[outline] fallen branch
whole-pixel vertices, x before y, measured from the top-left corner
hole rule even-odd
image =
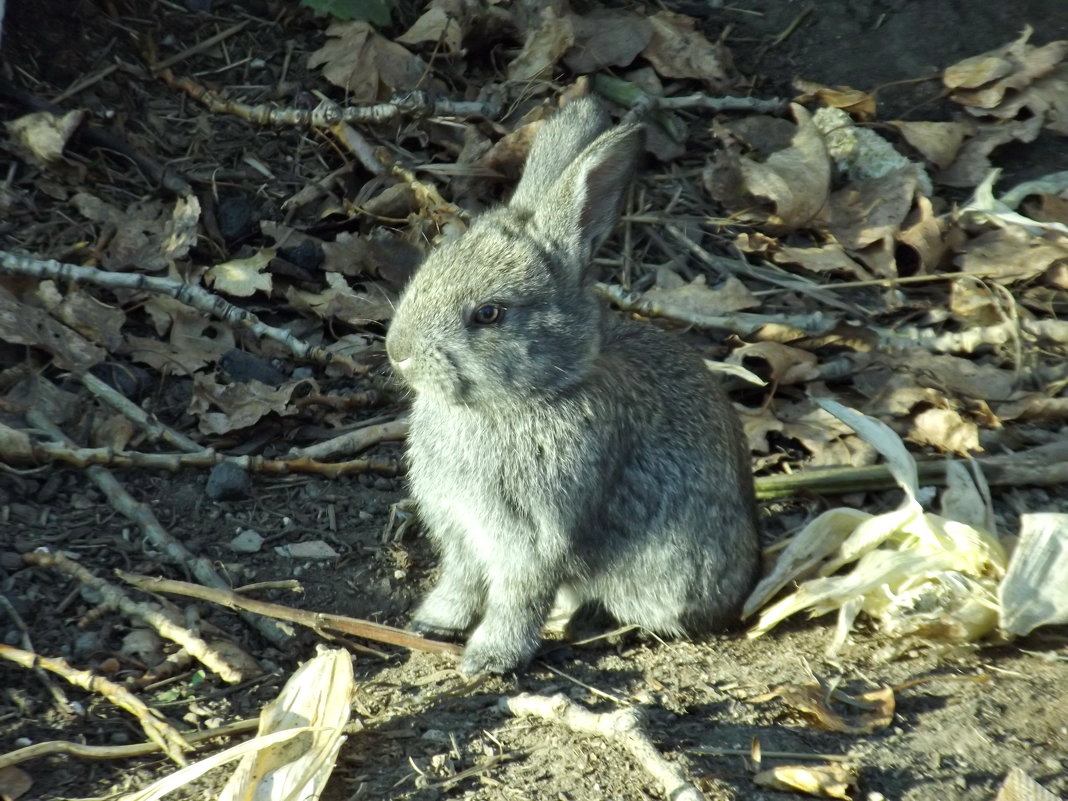
[[[456,101],[436,96],[424,91],[413,91],[395,95],[388,103],[344,107],[325,102],[312,109],[284,108],[262,104],[252,105],[228,100],[217,93],[189,78],[175,76],[168,68],[157,72],[158,77],[173,89],[183,92],[213,112],[229,114],[263,126],[286,127],[329,128],[340,123],[357,124],[382,124],[404,117],[412,118],[449,117],[494,119],[500,110],[495,104],[475,101]]]
[[[399,462],[391,459],[362,459],[331,463],[301,457],[288,460],[272,460],[254,455],[232,456],[199,447],[194,453],[150,453],[116,450],[109,448],[80,448],[60,442],[35,442],[25,433],[0,424],[0,459],[14,465],[36,465],[56,463],[78,468],[88,468],[105,465],[114,468],[135,468],[175,472],[183,468],[208,468],[226,462],[252,473],[275,475],[287,475],[297,473],[313,474],[333,478],[343,475],[374,472],[386,476],[396,476],[402,471]]]
[[[90,672],[73,668],[63,659],[46,657],[0,643],[0,657],[26,668],[40,667],[63,678],[72,684],[88,691],[100,694],[113,703],[136,717],[147,737],[155,743],[171,759],[179,765],[186,765],[184,753],[193,747],[174,727],[155,716],[152,709],[122,686]]]
[[[290,458],[324,459],[339,453],[346,454],[355,453],[383,442],[402,440],[407,437],[409,425],[406,417],[388,422],[362,427],[325,441],[304,448],[292,449],[286,456]]]
[[[60,554],[40,549],[23,555],[24,562],[32,566],[54,570],[73,577],[100,595],[102,604],[149,625],[163,637],[180,645],[187,653],[228,683],[237,683],[261,674],[262,670],[251,656],[234,647],[228,648],[226,653],[220,652],[187,628],[180,625],[158,608],[148,604],[137,602],[127,596],[120,587],[96,576],[82,566]]]
[[[103,493],[113,508],[138,525],[147,541],[160,550],[161,554],[172,563],[188,570],[204,584],[221,587],[229,586],[216,570],[212,561],[203,557],[197,557],[180,542],[164,529],[148,506],[138,502],[124,489],[109,471],[99,466],[89,466],[86,472],[89,477]],[[29,422],[68,447],[73,443],[40,410],[32,409],[25,414]],[[289,638],[285,632],[272,621],[250,616],[248,622],[272,643],[284,647]]]
[[[674,801],[703,801],[704,796],[685,776],[683,770],[658,752],[642,728],[642,714],[636,707],[628,707],[605,713],[594,713],[573,702],[561,693],[551,696],[523,693],[503,701],[508,710],[517,717],[536,717],[563,725],[577,733],[595,735],[617,743],[629,751],[637,761],[661,786],[664,798]]]
[[[124,581],[145,591],[170,594],[196,598],[228,608],[252,613],[305,626],[316,631],[329,630],[415,650],[456,655],[461,654],[462,648],[456,644],[426,639],[417,634],[390,626],[339,615],[304,611],[281,605],[249,598],[229,590],[203,586],[181,581],[146,577],[119,571],[115,573]]]
[[[136,743],[127,745],[95,746],[66,741],[49,741],[38,743],[0,755],[0,770],[29,760],[47,756],[65,755],[88,759],[127,759],[154,754],[161,750],[161,746],[155,742]],[[238,721],[211,729],[185,732],[179,732],[191,746],[207,741],[257,730],[259,723],[258,717]]]
[[[231,303],[197,285],[184,283],[172,279],[133,273],[109,272],[94,268],[62,263],[52,260],[40,260],[0,250],[0,272],[23,275],[77,284],[90,284],[111,289],[127,289],[169,296],[190,307],[235,326],[243,327],[254,335],[278,342],[296,357],[322,364],[338,364],[357,375],[365,375],[369,369],[365,366],[357,364],[348,357],[330,352],[324,348],[304,342],[285,329],[267,325],[254,314]]]
[[[795,496],[802,493],[825,494],[839,494],[856,491],[889,489],[898,486],[885,464],[862,467],[836,467],[804,470],[791,474],[757,477],[755,481],[757,499],[767,499]],[[972,461],[982,470],[989,486],[1054,486],[1068,483],[1068,442],[1057,442],[1018,453],[979,458]],[[917,462],[920,485],[945,486],[949,460]]]

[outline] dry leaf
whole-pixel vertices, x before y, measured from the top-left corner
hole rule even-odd
[[[753,780],[756,785],[775,790],[790,792],[800,792],[819,797],[843,799],[851,799],[850,789],[856,786],[858,778],[855,768],[846,764],[834,763],[819,766],[783,765],[755,774]]]
[[[350,287],[344,277],[337,273],[325,273],[327,287],[319,293],[302,290],[291,286],[286,289],[286,298],[296,310],[308,310],[323,318],[335,318],[350,324],[357,325],[373,321],[384,321],[391,318],[397,301],[379,282],[369,284],[365,292],[359,293]]]
[[[115,226],[114,234],[109,240],[101,258],[101,265],[108,270],[135,270],[141,272],[157,272],[168,269],[176,260],[184,258],[197,240],[201,207],[195,195],[179,197],[170,209],[161,200],[137,201],[124,210],[119,210],[88,194],[79,193],[70,200],[81,214],[94,221]]]
[[[943,169],[949,166],[957,157],[964,139],[975,131],[976,125],[965,121],[943,122],[917,121],[890,121],[889,124],[895,127],[910,145],[918,151],[927,160],[936,166]]]
[[[1068,397],[1049,397],[1039,394],[1031,394],[1024,397],[998,406],[994,412],[1001,421],[1060,421],[1068,420]]]
[[[924,410],[915,416],[912,426],[907,435],[908,439],[921,445],[930,445],[942,451],[966,455],[982,450],[978,436],[978,428],[975,423],[963,419],[960,414],[951,409],[935,408]]]
[[[994,801],[1062,801],[1058,797],[1041,786],[1029,776],[1020,767],[1012,767],[1004,780]]]
[[[817,378],[819,374],[818,360],[815,355],[806,351],[776,342],[761,342],[752,344],[746,344],[734,350],[728,358],[728,362],[740,365],[752,371],[762,379],[782,385],[805,382]]]
[[[274,249],[262,248],[250,257],[223,262],[212,267],[205,275],[205,280],[218,291],[237,297],[249,297],[257,291],[262,291],[269,294],[272,288],[272,276],[263,272],[277,253]]]
[[[1020,525],[1020,537],[1004,580],[999,587],[1000,626],[1003,631],[1023,637],[1041,625],[1058,625],[1068,623],[1068,581],[1064,580],[1068,572],[1068,515],[1052,513],[1022,514]]]
[[[462,46],[463,32],[459,22],[450,15],[446,9],[439,6],[430,8],[403,34],[395,38],[396,42],[406,45],[412,45],[425,42],[442,43],[447,51],[451,53],[460,53]]]
[[[103,361],[108,355],[106,350],[90,341],[43,310],[20,301],[4,287],[0,285],[0,340],[9,343],[38,347],[52,355],[58,368],[82,372]]]
[[[797,78],[792,85],[803,94],[792,102],[808,105],[814,101],[826,106],[840,109],[859,121],[866,121],[874,118],[876,111],[876,100],[874,95],[845,86],[837,86],[831,87]]]
[[[322,66],[324,78],[348,92],[350,102],[373,102],[384,98],[394,91],[415,89],[427,69],[426,63],[400,45],[390,41],[379,35],[369,23],[361,21],[335,22],[327,28],[328,41],[308,58],[309,70]]]
[[[717,316],[744,309],[758,307],[760,303],[739,279],[729,276],[721,286],[713,289],[706,286],[706,277],[701,274],[690,283],[668,289],[659,286],[644,292],[643,299],[661,308],[669,308],[691,315],[702,315]]]
[[[521,82],[528,81],[541,77],[551,69],[574,43],[575,39],[571,15],[560,17],[552,7],[548,7],[543,10],[540,25],[529,31],[520,54],[508,66],[508,80]]]
[[[703,82],[711,90],[721,90],[727,85],[729,64],[729,53],[723,46],[711,42],[697,29],[695,20],[690,17],[668,11],[661,11],[648,18],[652,26],[652,38],[642,53],[661,76],[671,78],[692,78]]]
[[[781,246],[769,254],[772,261],[778,264],[795,264],[814,273],[846,276],[853,279],[868,280],[873,276],[859,263],[850,257],[840,245],[832,242],[818,247],[801,247]]]
[[[24,161],[80,183],[84,179],[85,167],[64,157],[63,152],[69,139],[81,125],[88,113],[84,110],[75,110],[59,116],[50,112],[35,112],[6,122],[5,126],[10,136],[12,148]]]
[[[987,279],[1008,284],[1040,276],[1055,265],[1068,262],[1068,238],[1058,241],[1032,235],[1020,227],[1007,227],[988,231],[968,241],[953,262],[963,271],[984,273]]]
[[[995,124],[978,124],[974,135],[967,139],[961,148],[955,161],[948,167],[937,173],[935,177],[939,184],[956,187],[975,187],[991,170],[990,153],[999,146],[1016,141],[1027,143],[1034,141],[1043,129],[1043,119],[1039,117],[1031,117],[1026,119],[999,121]]]
[[[920,385],[936,389],[944,393],[980,400],[996,401],[1011,398],[1016,382],[1013,372],[960,357],[946,354],[934,354],[924,349],[916,348],[896,354],[893,359],[887,358],[884,363],[897,369],[907,369]]]
[[[792,109],[798,125],[790,147],[773,153],[762,163],[740,155],[734,149],[725,149],[717,155],[715,163],[704,171],[703,181],[710,194],[733,209],[740,209],[747,205],[746,196],[768,200],[774,209],[767,217],[769,228],[788,231],[805,227],[814,221],[827,201],[830,185],[831,165],[822,136],[815,127],[808,112],[801,106],[793,105]]]
[[[198,418],[198,427],[202,434],[221,434],[251,426],[271,412],[281,415],[292,414],[297,411],[288,406],[293,393],[305,381],[301,380],[289,381],[276,388],[256,380],[240,383],[217,384],[213,375],[198,373],[193,376],[193,393],[188,412]]]
[[[980,326],[987,326],[999,323],[1006,319],[1005,299],[1000,297],[980,278],[963,277],[952,281],[949,302],[949,308],[956,320],[967,325]]]
[[[16,801],[28,792],[33,787],[33,781],[30,775],[16,766],[0,767],[0,797],[5,801]]]
[[[828,228],[840,244],[848,250],[858,250],[893,237],[898,231],[911,210],[917,187],[916,176],[910,168],[905,167],[879,177],[855,181],[834,193],[830,198]]]
[[[594,10],[586,16],[571,15],[574,40],[573,46],[564,54],[564,60],[569,69],[578,74],[594,73],[607,67],[626,67],[649,45],[653,35],[653,27],[647,19],[632,12],[607,8]]]
[[[912,209],[894,237],[899,246],[896,256],[898,272],[904,274],[932,273],[939,267],[947,248],[945,236],[947,225],[944,219],[935,215],[931,200],[923,195],[917,195]],[[909,264],[904,249],[915,256],[915,264]]]
[[[885,687],[851,696],[839,690],[832,689],[821,683],[814,682],[806,684],[787,684],[779,686],[758,700],[777,696],[796,710],[810,717],[818,728],[827,731],[854,735],[869,734],[888,726],[893,722],[895,711],[895,696],[892,688]]]
[[[107,305],[85,291],[73,286],[69,287],[65,294],[61,294],[54,281],[44,280],[37,286],[36,295],[40,302],[53,316],[91,341],[99,343],[110,351],[116,349],[122,341],[121,330],[127,315],[121,309]]]

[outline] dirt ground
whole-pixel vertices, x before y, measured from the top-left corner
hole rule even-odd
[[[653,780],[618,746],[503,712],[499,700],[518,692],[563,693],[598,712],[615,708],[605,694],[643,708],[649,733],[662,752],[680,761],[710,799],[782,799],[786,795],[754,786],[749,754],[755,739],[763,751],[847,758],[859,768],[858,799],[899,801],[978,801],[991,799],[1008,769],[1019,767],[1053,793],[1068,798],[1068,638],[1064,629],[1049,629],[1009,645],[947,651],[918,647],[893,648],[863,634],[833,662],[823,656],[833,623],[819,619],[785,625],[758,641],[731,633],[702,642],[663,642],[635,633],[552,650],[518,676],[489,678],[468,686],[448,658],[382,647],[378,654],[354,650],[358,692],[351,732],[324,797],[330,799],[630,800],[661,797]],[[188,549],[211,560],[234,585],[297,578],[304,593],[266,592],[276,602],[401,625],[434,574],[435,556],[420,534],[389,527],[391,505],[405,497],[404,479],[368,474],[338,478],[256,477],[251,499],[221,503],[204,495],[206,472],[187,470],[175,474],[140,470],[115,474]],[[737,0],[725,9],[702,3],[668,4],[700,18],[712,39],[728,24],[737,72],[754,79],[753,94],[789,96],[793,77],[866,88],[936,73],[952,62],[1003,44],[1031,23],[1038,43],[1068,37],[1068,4],[1062,1],[826,0],[812,4],[774,0]],[[105,577],[114,567],[148,575],[188,578],[142,541],[135,526],[114,511],[81,470],[0,472],[0,590],[26,622],[37,650],[88,668],[119,652],[129,630],[124,619],[107,615],[82,628],[77,622],[95,601],[73,581],[23,567],[18,555],[43,546],[74,553],[83,566]],[[39,94],[67,86],[112,48],[125,55],[101,3],[9,1],[3,56],[7,81]],[[323,638],[302,630],[283,651],[263,641],[229,612],[201,604],[199,614],[244,645],[268,671],[268,676],[232,687],[212,679],[190,684],[187,674],[145,693],[146,700],[182,727],[209,727],[255,715]],[[115,746],[143,739],[131,718],[97,696],[70,689],[85,714],[65,717],[31,672],[0,662],[0,753],[51,739]],[[813,675],[855,692],[927,679],[898,690],[894,723],[871,734],[849,735],[819,731],[779,701],[753,701],[778,685],[810,681]],[[163,757],[97,761],[57,755],[21,764],[35,782],[25,799],[101,798],[142,787],[173,767]],[[279,12],[274,4],[246,3],[242,15],[260,20],[232,44],[273,64],[292,46],[294,65],[303,64],[326,23],[304,15],[284,31],[267,23]],[[999,149],[996,162],[1018,180],[1068,168],[1065,140],[1045,135],[1034,143]],[[151,106],[173,110],[172,89],[143,77],[131,78],[137,91],[119,89],[121,71],[93,92],[96,100],[123,115]],[[130,29],[153,29],[164,43],[169,29],[188,47],[198,18],[179,4],[153,3],[122,24]],[[1006,490],[995,497],[1000,517],[1010,530],[1020,511],[1068,511],[1068,493],[1059,488]],[[231,140],[268,163],[278,164],[294,141],[289,133],[240,134],[248,123],[230,119]],[[904,83],[881,92],[886,119],[937,103],[930,85]],[[769,543],[820,507],[816,501],[768,504],[761,512]],[[326,562],[279,557],[273,546],[303,539],[325,539],[341,556]],[[179,422],[183,404],[158,385],[147,390],[157,414]],[[265,537],[259,553],[236,553],[228,543],[246,528]],[[175,123],[158,134],[177,152],[187,128]],[[21,642],[15,624],[0,610],[0,634],[9,645]],[[890,493],[863,497],[867,509],[888,509],[897,499]],[[211,780],[176,797],[213,798]],[[377,446],[374,456],[400,458],[399,444]],[[353,423],[398,412],[388,406],[369,410]],[[767,45],[810,7],[789,38]],[[351,384],[353,392],[373,386],[377,378]],[[294,435],[280,427],[260,441]]]

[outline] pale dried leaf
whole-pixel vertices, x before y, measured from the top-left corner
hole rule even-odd
[[[712,90],[722,89],[727,84],[729,56],[721,45],[711,42],[697,29],[696,21],[690,17],[668,11],[660,11],[648,18],[652,26],[652,38],[642,53],[661,76],[671,78],[692,78],[703,82]]]
[[[1027,143],[1034,141],[1042,131],[1044,121],[1040,116],[1021,120],[1000,120],[995,124],[985,123],[977,124],[975,134],[968,139],[961,148],[955,161],[948,167],[936,174],[935,179],[940,184],[956,187],[975,187],[990,171],[992,167],[989,156],[996,147],[1016,141]]]
[[[217,264],[206,273],[205,280],[217,290],[236,297],[249,297],[257,291],[262,291],[269,294],[272,288],[272,275],[264,272],[276,254],[275,249],[263,248],[251,256]]]
[[[760,303],[740,280],[730,275],[720,287],[712,288],[707,287],[705,276],[701,275],[694,279],[691,283],[669,289],[655,287],[644,293],[643,299],[659,307],[670,308],[692,315],[696,314],[714,316],[744,309],[758,307]]]
[[[838,243],[832,242],[821,246],[807,247],[780,246],[769,254],[772,261],[778,264],[795,264],[814,273],[846,276],[853,279],[868,280],[873,276],[859,263],[850,257]]]
[[[1068,261],[1068,238],[1057,241],[1032,235],[1022,228],[1012,227],[988,231],[968,241],[954,261],[960,270],[983,273],[986,279],[1008,284],[1034,278],[1043,274],[1054,265]]]
[[[815,355],[807,351],[774,342],[760,342],[743,345],[735,350],[728,356],[728,361],[747,368],[766,380],[782,385],[806,382],[817,378],[819,374],[818,360]]]
[[[406,45],[412,45],[425,42],[442,43],[447,51],[451,53],[461,52],[463,32],[459,22],[448,14],[446,9],[439,6],[430,8],[403,34],[395,38],[396,42]]]
[[[6,122],[5,126],[10,136],[13,149],[28,163],[47,169],[59,169],[60,173],[78,172],[78,168],[64,157],[63,152],[70,138],[82,124],[87,114],[86,110],[74,110],[62,115],[58,115],[45,111],[32,113]]]
[[[784,765],[760,772],[753,776],[753,782],[759,786],[786,792],[800,792],[809,795],[828,798],[851,799],[851,788],[855,787],[858,779],[856,769],[851,766],[839,763],[818,766]]]
[[[1038,626],[1068,624],[1068,515],[1054,513],[1022,514],[1020,537],[1005,577],[999,588],[1000,626],[1004,632],[1024,637]]]
[[[99,343],[110,351],[114,350],[122,343],[121,330],[127,316],[121,309],[107,305],[85,291],[74,286],[68,287],[65,293],[61,293],[54,281],[46,280],[37,285],[36,295],[40,302],[53,316],[91,341]]]
[[[930,198],[917,194],[913,208],[895,235],[897,243],[910,249],[917,259],[913,273],[932,273],[940,264],[947,249],[946,236],[947,225],[945,219],[935,214]],[[897,259],[901,268],[901,257],[899,253]]]
[[[13,766],[6,766],[0,769],[0,797],[6,801],[16,801],[27,793],[33,787],[33,780],[31,776],[19,767]],[[0,4],[0,12],[2,12],[2,4]]]
[[[928,445],[944,452],[966,455],[982,450],[979,441],[977,424],[965,419],[957,412],[951,409],[935,408],[924,410],[915,416],[910,430],[907,435],[909,439],[921,445]]]
[[[895,127],[910,145],[918,151],[926,160],[943,169],[949,166],[956,159],[965,138],[975,130],[975,125],[965,121],[942,122],[920,121],[890,121],[889,124]]]
[[[1059,797],[1044,788],[1028,775],[1020,767],[1012,767],[1004,780],[994,801],[1062,801]]]
[[[193,376],[193,394],[188,411],[199,419],[198,427],[202,434],[221,434],[251,426],[271,412],[283,415],[296,413],[288,405],[294,391],[303,381],[293,380],[276,387],[254,380],[246,382],[221,384],[216,382],[213,375],[198,373]]]
[[[107,351],[41,309],[22,302],[5,288],[0,285],[0,341],[37,347],[50,354],[61,369],[83,372],[107,358]]]
[[[286,289],[286,298],[297,310],[308,310],[323,318],[335,318],[354,325],[375,321],[384,321],[391,318],[397,301],[379,282],[369,284],[365,292],[356,292],[339,273],[325,273],[327,287],[320,292],[310,292],[291,286]]]

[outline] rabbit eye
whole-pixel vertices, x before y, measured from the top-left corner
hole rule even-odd
[[[491,325],[500,322],[503,316],[504,309],[496,304],[485,304],[480,306],[472,313],[471,320],[474,324],[482,326]]]

